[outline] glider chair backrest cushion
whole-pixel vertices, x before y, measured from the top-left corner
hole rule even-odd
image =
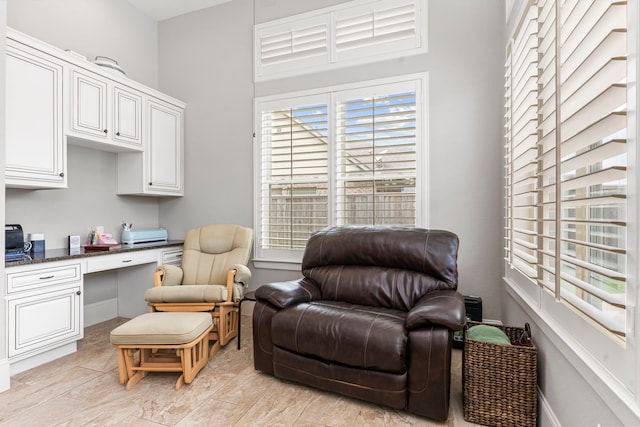
[[[184,274],[182,285],[197,285],[208,284],[225,285],[229,267],[235,264],[247,265],[250,257],[253,238],[252,229],[233,224],[213,224],[190,230],[186,235],[184,245],[182,263]]]

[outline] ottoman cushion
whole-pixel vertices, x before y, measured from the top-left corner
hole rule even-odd
[[[154,312],[141,315],[112,330],[110,336],[111,343],[115,345],[172,345],[185,344],[193,341],[211,326],[212,318],[210,313],[198,312]]]

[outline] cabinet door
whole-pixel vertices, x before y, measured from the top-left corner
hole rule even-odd
[[[108,135],[109,130],[107,126],[107,113],[108,109],[107,100],[107,85],[106,81],[95,78],[88,73],[82,72],[78,70],[72,70],[72,94],[71,98],[72,110],[71,128],[74,131],[90,135],[97,138],[106,139]]]
[[[9,358],[23,354],[44,351],[82,338],[81,318],[82,314],[82,305],[80,285],[45,293],[19,298],[12,298],[8,299]]]
[[[47,55],[18,44],[9,40],[6,49],[6,181],[6,186],[11,187],[40,188],[57,188],[66,187],[66,149],[63,134],[62,111],[62,81],[63,65]]]
[[[182,144],[182,118],[183,110],[174,107],[169,104],[150,98],[147,103],[147,148],[145,152],[147,167],[147,174],[146,190],[152,193],[174,194],[181,195],[183,190],[182,185],[183,181],[182,158],[183,149]]]
[[[115,86],[113,91],[114,95],[114,100],[113,129],[114,133],[112,136],[114,140],[135,145],[141,147],[142,145],[142,97],[134,92],[119,86]]]

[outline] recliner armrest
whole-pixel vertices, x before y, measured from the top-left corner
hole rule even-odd
[[[464,298],[459,292],[452,290],[440,290],[425,294],[409,312],[406,319],[405,325],[407,329],[413,329],[431,324],[436,324],[445,326],[452,330],[460,330],[466,321],[465,314]]]
[[[321,292],[317,287],[306,278],[302,278],[294,281],[269,283],[261,286],[256,290],[255,296],[257,300],[263,300],[280,309],[285,308],[300,303],[313,301],[321,298]]]

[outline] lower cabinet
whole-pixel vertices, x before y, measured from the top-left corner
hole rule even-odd
[[[82,305],[81,286],[75,285],[67,288],[59,287],[37,295],[9,297],[7,302],[9,313],[8,323],[9,337],[8,355],[10,359],[23,355],[29,355],[57,347],[61,345],[79,340],[83,337],[82,321]]]
[[[7,314],[8,336],[8,354],[10,362],[19,360],[39,354],[76,341],[83,337],[83,279],[81,265],[77,260],[67,262],[55,262],[44,264],[19,266],[6,268],[6,290],[5,305]]]
[[[115,284],[118,294],[112,317],[134,317],[148,311],[143,291],[153,285],[153,272],[159,263],[179,264],[182,252],[182,245],[171,245],[112,253],[108,252],[61,260],[20,265],[5,266],[5,296],[3,301],[7,330],[5,341],[12,375],[56,359],[76,350],[76,342],[84,337],[85,317],[96,318],[96,312],[92,314],[91,307],[85,305],[85,292],[86,274],[115,271],[119,274]]]

